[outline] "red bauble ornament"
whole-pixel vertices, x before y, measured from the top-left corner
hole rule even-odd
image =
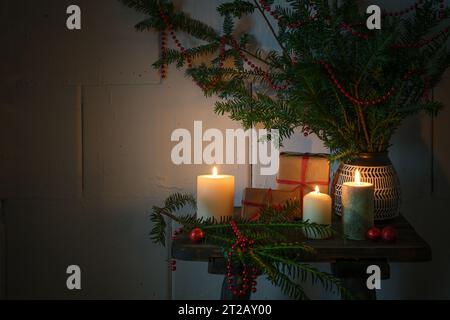
[[[191,241],[196,243],[199,242],[205,238],[205,234],[203,230],[199,228],[196,228],[192,230],[190,234],[190,239]]]
[[[378,240],[381,236],[381,230],[378,228],[374,227],[368,230],[366,235],[368,239],[373,240]]]
[[[397,233],[395,229],[392,227],[388,226],[384,228],[383,229],[381,232],[381,236],[384,241],[392,242],[396,240],[397,238]]]

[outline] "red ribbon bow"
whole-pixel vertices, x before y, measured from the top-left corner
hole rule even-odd
[[[308,163],[311,156],[305,155],[302,158],[301,170],[301,174],[300,181],[292,180],[280,179],[276,179],[277,183],[282,184],[291,185],[295,185],[296,187],[290,191],[294,191],[299,190],[300,192],[300,204],[302,205],[303,203],[303,199],[305,190],[304,190],[307,186],[312,184],[315,185],[324,185],[328,186],[329,185],[329,181],[306,181],[306,175],[308,167]]]

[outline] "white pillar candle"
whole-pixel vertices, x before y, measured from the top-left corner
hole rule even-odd
[[[320,193],[318,185],[316,186],[315,191],[308,194],[304,196],[303,201],[303,221],[308,221],[311,223],[315,223],[323,225],[331,225],[332,209],[332,200],[330,196],[326,194]],[[305,230],[305,236],[312,239],[322,239],[327,237],[330,235],[323,235],[315,234],[311,231]]]
[[[342,189],[343,222],[343,228],[344,234],[348,239],[357,240],[362,240],[366,239],[366,233],[374,224],[374,187],[373,183],[361,182],[360,170],[356,170],[355,175],[355,182],[347,182],[343,184]]]
[[[228,175],[219,175],[215,166],[212,175],[203,175],[197,177],[197,218],[201,218],[206,219],[212,217],[219,221],[221,217],[232,216],[234,208],[234,176]]]

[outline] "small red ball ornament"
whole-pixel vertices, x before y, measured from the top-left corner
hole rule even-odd
[[[190,240],[195,243],[199,242],[205,238],[205,234],[203,230],[199,228],[196,228],[192,230],[190,234]]]
[[[380,239],[381,235],[381,230],[378,228],[375,227],[368,230],[366,235],[368,239],[372,240],[376,240]]]
[[[392,242],[396,240],[397,238],[397,233],[395,229],[392,227],[388,226],[384,228],[383,229],[381,232],[381,236],[384,241]]]

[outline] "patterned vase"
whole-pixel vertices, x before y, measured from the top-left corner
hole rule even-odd
[[[332,194],[334,197],[334,210],[336,214],[342,216],[342,185],[346,182],[354,181],[356,168],[360,170],[362,181],[373,183],[375,188],[374,201],[374,217],[376,221],[386,220],[394,218],[400,214],[401,198],[401,193],[399,180],[396,172],[387,153],[360,153],[354,160],[349,163],[344,163],[340,165],[335,174],[332,189]]]

